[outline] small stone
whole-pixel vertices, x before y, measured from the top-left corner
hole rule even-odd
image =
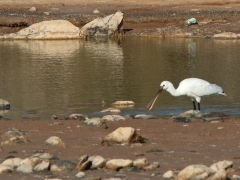
[[[44,12],[45,15],[49,16],[50,14],[50,12]]]
[[[92,162],[92,164],[90,168],[91,169],[103,168],[106,163],[105,157],[104,159],[102,156],[91,156],[87,159]]]
[[[122,168],[131,167],[133,165],[133,161],[128,159],[112,159],[108,161],[107,160],[106,167],[107,168],[113,170],[118,170]]]
[[[112,104],[112,105],[117,107],[126,106],[130,106],[130,107],[134,106],[135,103],[132,101],[117,101]]]
[[[99,10],[95,9],[93,12],[93,14],[99,14],[100,13]]]
[[[36,7],[32,7],[28,10],[32,12],[36,11]]]
[[[85,173],[83,172],[79,172],[75,175],[77,178],[81,178],[85,176]]]
[[[71,114],[69,117],[69,119],[74,119],[85,120],[89,119],[88,116],[81,114]]]
[[[34,157],[38,157],[40,159],[45,159],[49,160],[55,158],[54,156],[48,153],[39,153],[32,155],[30,158],[30,159]]]
[[[7,165],[13,168],[17,167],[21,164],[19,163],[23,160],[20,158],[9,158],[11,159],[7,159],[3,162],[2,163],[3,165]]]
[[[57,136],[53,136],[49,138],[45,141],[45,143],[43,144],[50,146],[54,146],[66,148],[66,146],[64,142],[58,137]]]
[[[18,137],[13,137],[6,141],[2,142],[1,141],[1,146],[6,145],[19,144],[23,144],[31,142],[28,140],[23,136],[16,136]]]
[[[139,168],[141,168],[145,167],[149,165],[149,163],[146,158],[140,158],[133,161],[133,166],[135,166]]]
[[[157,117],[152,115],[140,114],[138,115],[137,115],[133,118],[136,119],[157,119]]]
[[[108,112],[115,113],[120,113],[122,111],[120,109],[116,108],[109,108],[105,109],[99,112],[104,112],[104,113]]]
[[[36,172],[41,172],[45,170],[48,170],[50,165],[50,162],[48,161],[42,161],[42,162],[36,165],[33,170]]]
[[[118,121],[123,120],[123,121],[127,120],[123,117],[119,115],[107,115],[103,117],[102,120],[105,121]]]
[[[74,168],[75,170],[76,164],[65,160],[60,160],[58,161],[54,164],[53,163],[50,167],[50,171],[55,173],[56,172],[61,172],[72,171]]]
[[[25,173],[29,174],[27,173],[32,173],[33,171],[32,161],[28,158],[23,159],[20,163],[20,164],[17,168],[16,170],[19,172]]]
[[[171,178],[175,178],[174,172],[170,170],[166,172],[161,176],[164,178],[170,179]]]
[[[102,127],[103,120],[102,122],[101,118],[90,118],[92,119],[85,120],[84,123],[86,125],[91,126]]]
[[[144,167],[143,169],[147,171],[149,171],[157,169],[159,166],[160,168],[159,163],[160,162],[154,162],[148,166]]]
[[[0,174],[7,173],[9,173],[13,171],[13,168],[9,166],[4,164],[0,164]]]

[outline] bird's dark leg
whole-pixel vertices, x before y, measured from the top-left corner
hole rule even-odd
[[[196,110],[196,106],[195,101],[191,101],[193,102],[193,106],[194,110]]]
[[[198,103],[198,109],[200,112],[200,103]]]

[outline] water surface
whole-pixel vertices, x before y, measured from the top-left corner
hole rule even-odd
[[[4,117],[14,119],[22,119],[33,116],[42,119],[50,118],[54,114],[60,117],[66,116],[72,113],[81,113],[94,116],[100,111],[111,106],[112,103],[118,100],[130,100],[135,102],[135,106],[131,108],[123,108],[123,114],[137,114],[144,113],[153,114],[158,116],[173,115],[187,110],[192,109],[192,103],[189,97],[173,97],[166,92],[162,93],[151,111],[145,109],[146,104],[153,98],[159,87],[160,82],[164,80],[169,80],[177,87],[179,82],[184,79],[190,77],[196,77],[204,79],[216,84],[222,87],[228,96],[215,96],[203,98],[201,102],[201,107],[203,112],[219,111],[234,115],[239,115],[240,101],[239,88],[240,90],[240,63],[239,59],[240,55],[240,41],[232,40],[190,39],[183,39],[179,38],[171,39],[152,38],[142,37],[128,37],[121,40],[103,39],[93,39],[88,41],[78,40],[25,41],[0,41],[0,61],[1,73],[0,80],[1,84],[0,89],[0,98],[10,101],[11,107],[10,111],[2,113]],[[106,102],[106,106],[83,104],[86,102],[100,102],[104,100]]]

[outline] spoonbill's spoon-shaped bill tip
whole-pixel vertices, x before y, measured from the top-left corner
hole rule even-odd
[[[163,86],[162,88],[161,86],[157,93],[155,97],[156,98],[154,98],[147,104],[146,108],[149,110],[151,110],[152,109],[155,102],[162,91],[163,90]]]

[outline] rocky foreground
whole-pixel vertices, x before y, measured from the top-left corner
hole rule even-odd
[[[181,180],[194,179],[240,179],[239,164],[239,121],[219,113],[215,114],[211,113],[207,116],[202,113],[190,111],[172,118],[159,119],[151,115],[140,115],[123,117],[119,115],[106,115],[102,117],[89,118],[81,114],[73,114],[68,117],[63,119],[53,116],[51,120],[1,120],[0,128],[1,136],[0,173],[3,178],[23,178],[30,179],[34,177],[46,179],[73,179],[77,178],[86,179],[177,179]],[[116,114],[116,108],[109,108],[104,112],[113,110]]]

